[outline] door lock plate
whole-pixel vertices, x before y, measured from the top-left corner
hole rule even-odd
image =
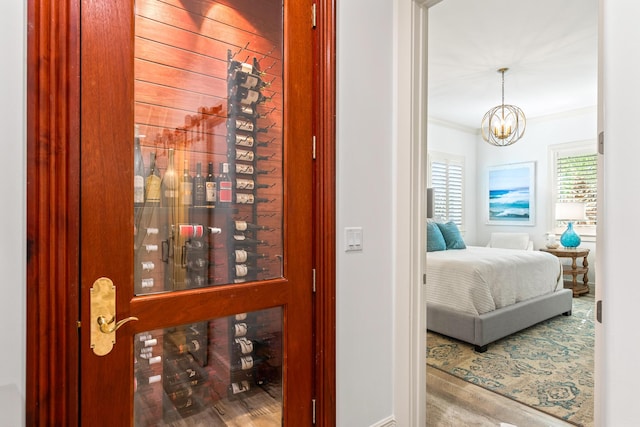
[[[109,333],[105,333],[102,329],[99,319],[115,319],[115,286],[109,278],[103,277],[96,280],[90,290],[90,314],[91,332],[90,345],[96,355],[101,356],[108,354],[112,349],[116,341],[115,330]]]

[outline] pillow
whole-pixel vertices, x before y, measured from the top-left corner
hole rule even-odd
[[[436,222],[428,222],[427,223],[427,252],[442,251],[446,249],[446,243],[441,231]]]
[[[437,223],[446,243],[446,249],[465,249],[466,247],[465,243],[461,235],[457,226],[454,222],[450,221],[446,223]]]

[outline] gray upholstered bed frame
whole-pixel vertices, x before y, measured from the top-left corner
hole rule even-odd
[[[573,294],[571,289],[563,289],[556,292],[527,300],[480,315],[469,314],[453,310],[446,307],[427,303],[427,329],[474,345],[476,351],[483,352],[487,350],[487,345],[499,339],[560,314],[571,315]]]

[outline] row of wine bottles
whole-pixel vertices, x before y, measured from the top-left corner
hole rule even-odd
[[[260,198],[251,193],[236,192],[236,190],[252,190],[269,187],[271,185],[257,182],[254,175],[267,174],[267,170],[257,170],[253,165],[237,164],[235,169],[234,178],[229,174],[229,163],[224,162],[219,164],[219,174],[215,174],[213,162],[209,162],[206,176],[202,170],[202,164],[197,162],[195,176],[191,175],[186,159],[182,175],[177,173],[174,163],[174,150],[169,148],[169,161],[168,166],[162,178],[156,165],[156,156],[154,152],[150,152],[150,166],[146,174],[138,139],[135,146],[134,206],[187,206],[206,207],[227,206],[233,204],[253,204],[261,202],[270,202],[268,198]],[[252,152],[242,152],[243,158],[252,158]],[[237,173],[247,177],[236,177]]]

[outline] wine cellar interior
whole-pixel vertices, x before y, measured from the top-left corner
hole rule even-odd
[[[135,2],[134,81],[135,134],[131,136],[134,152],[134,285],[136,296],[214,286],[240,286],[244,283],[283,277],[283,144],[282,1],[139,0]],[[189,418],[208,425],[251,425],[258,418],[261,425],[281,425],[282,401],[282,307],[273,308],[142,333],[134,336],[135,380],[134,418],[137,426],[173,425]]]

